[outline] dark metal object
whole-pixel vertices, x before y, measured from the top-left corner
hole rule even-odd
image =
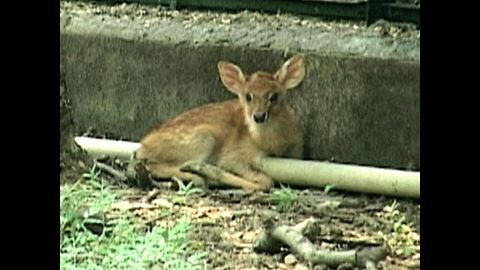
[[[369,25],[373,23],[377,20],[383,17],[383,13],[382,4],[383,0],[368,0],[367,4],[366,21],[367,25]]]
[[[410,22],[415,24],[420,25],[420,8],[419,6],[400,4],[390,3],[386,3],[382,5],[383,13],[383,17],[391,21],[400,22]]]

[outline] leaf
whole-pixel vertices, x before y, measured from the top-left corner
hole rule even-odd
[[[324,191],[326,194],[336,186],[334,185],[326,185],[324,189]]]

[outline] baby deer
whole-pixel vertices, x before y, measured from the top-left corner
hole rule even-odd
[[[261,71],[255,72],[249,76],[245,75],[239,67],[231,63],[222,61],[218,63],[219,74],[222,82],[228,90],[238,95],[238,99],[217,103],[212,103],[187,111],[157,127],[142,139],[140,148],[135,152],[135,158],[144,161],[145,166],[155,178],[169,178],[176,177],[188,181],[202,181],[198,175],[179,170],[188,161],[197,161],[211,164],[237,176],[238,182],[235,186],[246,189],[269,190],[273,183],[271,178],[257,169],[256,165],[262,157],[267,156],[301,158],[303,147],[302,133],[293,109],[288,105],[286,95],[287,90],[294,88],[303,80],[305,74],[304,59],[300,56],[294,56],[284,63],[280,69],[274,74]]]

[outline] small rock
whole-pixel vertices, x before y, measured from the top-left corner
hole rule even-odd
[[[368,270],[377,270],[377,269],[374,262],[370,261],[367,261],[365,264],[365,269]]]
[[[80,167],[80,168],[84,169],[86,166],[84,162],[80,160],[79,159],[78,164]]]
[[[285,264],[290,266],[293,265],[298,261],[296,257],[292,254],[289,254],[285,256],[284,260]]]
[[[299,263],[298,265],[297,263],[293,269],[296,270],[309,270],[309,267],[303,264]]]
[[[340,265],[337,268],[337,270],[350,270],[354,269],[353,265],[349,263],[344,263]]]
[[[253,243],[255,240],[257,233],[253,231],[248,231],[250,232],[245,232],[242,237],[242,240],[249,243]]]
[[[162,207],[167,208],[169,209],[173,207],[173,203],[164,198],[157,198],[150,202],[154,205],[157,205]]]
[[[152,266],[151,269],[152,270],[162,270],[163,268],[162,269],[163,265],[161,264],[156,264]]]
[[[320,265],[315,265],[313,269],[314,270],[326,270],[327,268],[327,266],[326,265],[318,264]]]

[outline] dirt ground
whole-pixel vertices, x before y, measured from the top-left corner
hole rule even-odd
[[[364,248],[384,244],[385,239],[378,234],[391,238],[395,231],[392,219],[388,217],[388,209],[392,206],[401,214],[394,219],[408,225],[411,231],[420,233],[420,206],[417,200],[388,198],[382,196],[348,193],[332,190],[327,192],[309,189],[294,189],[298,197],[289,210],[283,210],[270,199],[272,194],[281,188],[277,187],[268,193],[257,193],[249,194],[240,190],[222,189],[211,189],[205,192],[193,193],[187,197],[178,195],[178,186],[172,182],[161,182],[162,186],[157,195],[144,202],[150,191],[140,189],[131,184],[120,182],[111,175],[104,173],[103,178],[122,194],[117,207],[127,208],[132,211],[149,226],[159,225],[164,226],[173,225],[177,219],[186,216],[192,220],[194,231],[190,234],[196,244],[198,252],[207,252],[209,269],[360,269],[349,265],[344,265],[334,268],[318,265],[312,265],[298,258],[296,262],[288,262],[291,256],[287,248],[276,254],[257,253],[253,251],[253,243],[264,228],[266,220],[273,220],[278,225],[295,225],[310,217],[316,218],[320,225],[320,233],[316,236],[314,244],[320,249],[334,251]],[[392,249],[386,258],[377,264],[377,269],[419,269],[420,257],[418,245],[410,255],[395,254]],[[61,174],[62,182],[71,182],[79,179],[82,173],[87,171],[90,161],[73,156],[64,153]],[[126,166],[118,160],[109,163],[120,170]]]

